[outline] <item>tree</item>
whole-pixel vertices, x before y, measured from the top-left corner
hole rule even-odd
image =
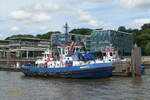
[[[86,35],[90,35],[93,30],[88,28],[81,28],[79,29],[74,29],[69,32],[70,33],[77,34]]]
[[[34,38],[34,36],[29,34],[20,34],[16,35],[13,35],[9,37],[8,37],[4,40],[9,40],[13,38]]]
[[[144,24],[141,28],[142,30],[149,29],[150,29],[150,23],[146,23],[148,24]]]
[[[42,39],[48,39],[49,40],[50,39],[52,34],[61,33],[58,31],[54,31],[56,32],[48,32],[44,34],[37,34],[36,37]]]
[[[140,33],[143,34],[150,34],[150,28],[146,28],[148,29],[141,30]]]
[[[136,40],[137,44],[141,47],[142,51],[142,52],[145,56],[147,54],[147,50],[145,50],[146,45],[149,43],[150,43],[150,34],[142,34],[138,36],[137,35]]]
[[[150,55],[150,42],[146,44],[145,51],[147,55]]]
[[[145,49],[149,47],[147,46],[148,44],[149,42],[150,44],[150,23],[146,24],[143,25],[143,27],[142,25],[140,30],[138,29],[130,29],[132,28],[127,29],[123,26],[121,26],[118,28],[118,32],[119,31],[127,32],[133,34],[134,42],[138,44],[138,46],[140,46],[142,50],[142,54],[145,55],[149,54],[148,53],[148,49]]]
[[[118,31],[126,32],[126,30],[125,26],[120,26],[118,29]]]

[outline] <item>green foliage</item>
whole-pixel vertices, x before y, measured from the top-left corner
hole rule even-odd
[[[150,28],[148,28],[140,31],[142,35],[143,34],[149,34],[150,36]]]
[[[150,53],[149,45],[150,47],[150,23],[146,23],[148,24],[144,24],[143,27],[142,25],[140,30],[136,29],[127,29],[124,27],[121,26],[117,29],[123,31],[124,32],[128,32],[133,34],[134,38],[134,42],[138,44],[138,46],[140,46],[142,50],[142,54],[145,55],[150,55],[149,51]]]
[[[28,34],[23,34],[13,35],[9,37],[8,37],[4,40],[9,40],[13,38],[33,38],[46,39],[50,39],[51,35],[52,34],[61,33],[58,31],[54,31],[56,32],[48,32],[44,34],[38,34],[35,36]]]
[[[34,38],[34,36],[29,34],[20,34],[16,35],[13,35],[9,37],[8,37],[4,40],[9,40],[13,38]]]
[[[86,35],[90,35],[92,31],[92,29],[86,28],[82,28],[78,29],[74,29],[69,32],[70,33],[77,34]]]
[[[148,44],[147,42],[145,49],[145,53],[148,55],[150,55],[150,41]]]
[[[142,54],[145,55],[150,55],[149,51],[150,53],[149,45],[150,47],[150,23],[148,24],[143,24],[145,25],[141,26],[141,30],[139,30],[139,35],[138,33],[135,37],[135,39],[137,43],[141,48],[142,50]]]
[[[142,51],[143,55],[147,55],[148,53],[147,54],[148,51],[144,48],[146,47],[149,42],[150,44],[150,34],[142,34],[136,37],[136,42],[142,49]]]
[[[148,24],[144,24],[141,28],[142,30],[149,29],[150,29],[150,23],[146,23]]]
[[[50,39],[52,34],[61,33],[58,31],[54,31],[56,32],[48,32],[44,34],[40,34],[36,35],[36,38],[45,39]]]
[[[125,26],[120,26],[118,29],[118,31],[126,31],[126,30]]]

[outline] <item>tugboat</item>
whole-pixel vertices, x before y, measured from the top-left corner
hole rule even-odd
[[[35,76],[50,77],[54,77],[71,78],[101,78],[108,77],[112,75],[112,72],[115,67],[113,65],[113,60],[114,60],[111,53],[110,52],[106,53],[105,57],[101,58],[98,58],[91,53],[81,53],[81,49],[83,49],[83,45],[80,44],[75,42],[76,41],[72,41],[72,42],[64,44],[59,44],[57,45],[58,55],[56,56],[52,56],[50,52],[50,50],[46,50],[42,59],[38,59],[35,63],[35,66],[27,66],[25,65],[21,66],[21,71],[27,76]]]
[[[74,43],[70,43],[72,44],[62,45],[60,45],[56,48],[58,48],[59,56],[55,57],[49,57],[50,51],[48,50],[46,50],[42,59],[38,59],[35,63],[35,66],[25,66],[25,65],[21,67],[21,71],[27,76],[39,76],[52,77],[56,77],[73,78],[97,78],[108,77],[112,75],[112,72],[114,68],[112,58],[108,59],[106,59],[106,57],[111,57],[111,55],[106,56],[105,54],[105,59],[96,59],[94,55],[92,54],[82,54],[78,51],[83,47]],[[108,53],[106,54],[111,54],[109,53]]]

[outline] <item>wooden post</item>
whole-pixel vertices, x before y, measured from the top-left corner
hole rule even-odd
[[[132,77],[139,76],[141,75],[140,66],[141,68],[141,48],[139,47],[135,44],[133,50],[132,49],[131,63],[131,67]]]

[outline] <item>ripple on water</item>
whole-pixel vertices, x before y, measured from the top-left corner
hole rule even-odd
[[[145,75],[140,78],[135,78],[135,79],[124,77],[113,77],[101,79],[70,79],[52,78],[46,79],[48,78],[38,78],[24,77],[22,73],[18,72],[0,72],[0,94],[1,92],[0,98],[3,98],[3,100],[149,100],[150,96],[150,77],[149,75]]]

